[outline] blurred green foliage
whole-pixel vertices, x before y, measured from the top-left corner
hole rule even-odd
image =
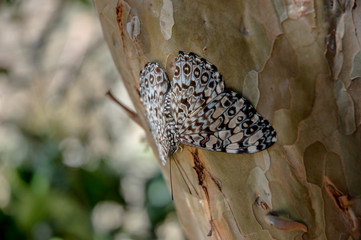
[[[11,200],[9,204],[0,214],[0,239],[48,239],[55,237],[59,239],[112,239],[122,229],[104,234],[100,238],[93,237],[97,235],[91,224],[91,211],[100,201],[115,201],[127,209],[127,205],[119,188],[119,183],[123,176],[109,166],[106,159],[100,159],[98,167],[93,170],[87,170],[83,168],[73,168],[65,166],[62,161],[62,154],[57,140],[45,135],[37,135],[27,132],[27,142],[31,150],[22,164],[16,168],[7,168],[5,175],[11,185]],[[168,190],[161,175],[157,175],[148,179],[144,189],[148,200],[144,206],[147,210],[151,225],[147,236],[132,236],[136,239],[156,239],[155,229],[164,220],[168,213],[174,211]]]

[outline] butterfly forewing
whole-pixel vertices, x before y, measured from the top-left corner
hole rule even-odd
[[[184,121],[186,119],[199,110],[220,93],[223,92],[224,88],[222,77],[219,73],[214,65],[192,53],[186,54],[181,51],[176,59],[176,68],[173,79],[171,83],[172,105],[173,114],[176,124],[180,127]]]

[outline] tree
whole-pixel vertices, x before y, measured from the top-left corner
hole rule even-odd
[[[105,37],[114,60],[136,108],[141,123],[145,128],[149,142],[155,151],[137,90],[139,85],[139,72],[148,61],[156,61],[172,75],[171,68],[172,61],[179,50],[195,52],[216,65],[224,78],[226,87],[240,92],[252,102],[260,114],[270,120],[278,135],[278,142],[268,150],[253,154],[240,155],[211,152],[185,146],[174,155],[181,165],[180,170],[174,172],[173,182],[175,203],[180,220],[189,239],[205,239],[209,236],[214,239],[356,239],[360,237],[359,229],[361,182],[361,55],[360,48],[361,14],[360,1],[322,1],[318,0],[268,1],[192,1],[188,0],[138,1],[107,1],[95,0]],[[192,191],[190,195],[179,171],[183,173]],[[162,167],[163,174],[169,183],[169,167]]]

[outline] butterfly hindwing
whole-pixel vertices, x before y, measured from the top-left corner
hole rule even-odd
[[[194,116],[186,120],[179,132],[180,137],[179,142],[184,144],[215,151],[234,153],[252,153],[261,151],[272,145],[276,140],[276,134],[269,122],[259,115],[249,101],[233,91],[225,91],[217,96]]]

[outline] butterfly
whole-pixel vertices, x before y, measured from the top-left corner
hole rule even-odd
[[[140,73],[140,85],[139,90],[141,102],[145,109],[145,114],[162,163],[166,164],[168,157],[177,151],[180,144],[213,151],[231,153],[255,153],[266,149],[274,144],[277,140],[276,133],[270,123],[259,114],[248,100],[236,92],[225,89],[224,82],[222,76],[217,70],[216,66],[192,52],[188,53],[180,51],[176,58],[175,71],[171,82],[164,69],[160,67],[158,63],[154,62],[147,63]]]

